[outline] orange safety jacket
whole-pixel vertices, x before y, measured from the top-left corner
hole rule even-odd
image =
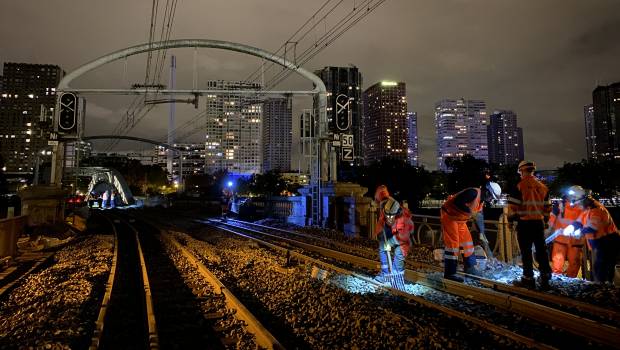
[[[477,192],[476,198],[472,201],[465,205],[470,209],[469,213],[461,210],[455,203],[455,199],[463,192],[471,188],[468,188],[461,191],[456,194],[449,196],[447,200],[444,203],[441,208],[450,220],[457,221],[467,221],[476,213],[482,210],[483,204],[481,201],[481,192],[479,188],[474,188]]]
[[[587,241],[590,248],[595,247],[598,240],[608,235],[615,234],[619,234],[618,230],[608,210],[598,201],[594,201],[594,208],[585,209],[573,224],[576,228],[580,228],[582,233]]]
[[[549,222],[549,226],[553,232],[564,228],[572,224],[576,220],[577,220],[583,211],[579,206],[571,205],[568,200],[564,200],[560,205],[560,210],[556,213],[552,210]],[[585,240],[583,236],[578,238],[561,235],[558,235],[554,240],[554,242],[573,246],[581,246],[584,244]]]
[[[404,256],[407,255],[411,245],[411,238],[410,236],[414,231],[415,226],[412,220],[412,215],[408,208],[402,208],[402,213],[396,217],[394,223],[391,227],[393,235],[399,243]],[[374,236],[377,237],[386,226],[384,213],[382,211],[375,227]]]
[[[547,187],[533,176],[529,175],[522,178],[522,179],[517,185],[517,191],[510,194],[508,198],[509,210],[511,215],[516,215],[521,220],[542,220],[547,217],[548,217],[551,211],[551,203],[549,199],[549,192]]]

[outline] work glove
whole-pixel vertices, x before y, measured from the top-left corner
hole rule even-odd
[[[573,225],[569,225],[563,229],[562,235],[567,236],[571,236],[575,231],[575,229]]]

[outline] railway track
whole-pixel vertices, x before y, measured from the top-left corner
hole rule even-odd
[[[126,216],[115,215],[112,219],[116,238],[114,259],[92,341],[91,349],[141,348],[185,348],[207,347],[217,349],[259,347],[273,349],[282,348],[277,341],[227,289],[224,285],[189,252],[164,233],[151,225]]]
[[[408,281],[417,283],[470,300],[475,300],[492,306],[507,312],[520,315],[544,324],[553,329],[561,329],[573,337],[585,339],[605,346],[619,348],[620,331],[615,327],[605,324],[555,308],[524,299],[516,295],[525,291],[517,291],[513,294],[498,291],[492,287],[481,287],[458,283],[427,274],[407,269],[405,276]],[[378,266],[377,262],[366,258],[307,243],[290,237],[282,237],[282,231],[290,235],[291,233],[285,230],[275,229],[280,233],[268,232],[268,228],[262,227],[251,228],[237,223],[224,223],[213,220],[204,222],[253,239],[258,239],[257,235],[270,241],[274,249],[285,249],[290,255],[301,254],[293,250],[302,249],[347,264],[369,270],[375,270]],[[561,298],[556,298],[553,302],[562,302]],[[406,296],[401,293],[391,291],[396,294]],[[596,312],[590,308],[589,312]],[[583,305],[578,305],[584,309]]]
[[[546,293],[534,290],[517,287],[490,279],[458,272],[462,277],[466,277],[468,282],[480,287],[488,288],[499,292],[506,293],[546,306],[573,313],[582,316],[591,318],[609,325],[616,326],[620,325],[620,313],[614,310],[587,303],[564,296]],[[298,237],[311,242],[318,242],[324,247],[336,247],[338,251],[345,252],[350,252],[355,256],[366,258],[371,254],[377,254],[373,251],[371,252],[367,249],[350,246],[346,244],[328,239],[311,235],[258,224],[237,220],[228,220],[232,223],[244,226],[251,227],[276,233],[283,234],[290,237]],[[444,272],[440,267],[427,263],[414,261],[413,264],[415,270],[411,270],[410,275],[414,272],[422,270],[438,272]],[[417,280],[422,277],[416,275]]]

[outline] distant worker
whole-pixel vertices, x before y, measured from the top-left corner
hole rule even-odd
[[[552,272],[558,274],[564,274],[569,277],[576,278],[579,272],[581,266],[582,252],[585,241],[583,235],[567,236],[559,233],[553,241],[552,254]],[[547,230],[547,236],[564,229],[578,219],[582,211],[581,207],[572,203],[569,199],[567,195],[564,195],[561,202],[554,204],[551,213],[549,221],[549,227]],[[562,270],[566,261],[568,261],[568,266],[565,272]]]
[[[517,239],[521,250],[523,273],[521,279],[513,282],[514,285],[531,289],[536,287],[533,270],[532,243],[536,249],[536,258],[539,265],[540,277],[540,285],[542,289],[548,289],[551,272],[544,236],[545,226],[548,221],[551,210],[551,205],[548,188],[534,177],[535,163],[531,161],[521,161],[518,166],[518,171],[522,179],[510,193],[508,198],[509,220],[517,220]]]
[[[594,281],[600,283],[609,282],[613,282],[615,270],[616,258],[620,249],[620,234],[608,210],[599,202],[592,198],[589,192],[578,186],[574,186],[569,189],[568,196],[572,203],[583,210],[578,219],[564,229],[564,234],[566,235],[579,233],[585,236],[588,246],[591,249],[593,257],[593,271]]]
[[[108,190],[107,190],[103,192],[102,197],[102,208],[107,208],[108,206],[109,194]]]
[[[383,283],[388,281],[386,277],[390,274],[402,274],[405,269],[405,258],[409,251],[411,245],[410,234],[414,231],[414,226],[411,213],[407,208],[403,208],[394,198],[389,197],[380,203],[380,212],[379,221],[373,233],[373,238],[378,238],[379,242],[379,254],[381,265],[381,271],[376,280]],[[393,253],[393,259],[390,258]]]
[[[110,200],[110,208],[115,208],[116,206],[116,191],[114,190],[111,191]]]
[[[227,220],[228,212],[229,212],[233,195],[232,191],[228,188],[224,188],[222,191],[221,202],[222,218],[223,222]]]
[[[464,280],[456,275],[459,255],[462,247],[464,260],[464,269],[465,273],[479,275],[480,273],[476,268],[476,258],[474,254],[474,247],[472,238],[466,222],[482,209],[481,196],[481,191],[479,188],[471,187],[463,190],[449,197],[447,201],[442,205],[440,217],[444,244],[444,278],[460,282]]]

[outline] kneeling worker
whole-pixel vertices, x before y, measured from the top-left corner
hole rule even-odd
[[[553,241],[552,256],[552,272],[558,274],[564,274],[568,277],[576,278],[579,272],[581,265],[582,250],[585,241],[583,235],[579,236],[567,236],[559,233]],[[583,210],[580,207],[572,203],[567,196],[563,196],[562,201],[554,205],[550,215],[548,233],[550,234],[562,230],[578,219]],[[563,269],[566,260],[569,263],[565,273]],[[567,193],[573,193],[573,188],[579,186],[572,186]]]
[[[476,260],[474,254],[474,247],[472,237],[467,225],[468,220],[482,209],[481,196],[481,189],[472,187],[463,190],[452,196],[442,205],[440,217],[445,248],[444,249],[444,278],[460,282],[464,280],[456,275],[460,248],[463,248],[464,266],[465,273],[477,275],[481,273],[475,268]]]

